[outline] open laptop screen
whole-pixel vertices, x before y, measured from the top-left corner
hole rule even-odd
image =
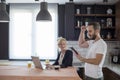
[[[35,66],[35,68],[38,68],[43,70],[43,68],[40,61],[39,57],[35,56],[31,56],[33,62]]]

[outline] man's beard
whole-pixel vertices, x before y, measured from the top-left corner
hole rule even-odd
[[[88,38],[91,40],[95,40],[96,39],[96,35],[94,33],[92,36],[88,35]]]

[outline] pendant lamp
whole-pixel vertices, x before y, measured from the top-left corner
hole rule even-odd
[[[107,0],[103,0],[104,3],[107,3],[109,1]]]
[[[5,1],[1,0],[0,7],[0,22],[9,22],[9,16],[6,10],[6,6]]]
[[[36,18],[36,21],[52,21],[52,18],[48,10],[48,6],[47,2],[41,2],[40,7],[41,9],[38,14]]]

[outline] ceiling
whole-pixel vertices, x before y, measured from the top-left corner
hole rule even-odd
[[[6,3],[39,3],[43,1],[45,1],[49,3],[53,3],[66,4],[64,3],[69,2],[69,0],[37,0],[39,1],[31,0],[6,0]],[[103,2],[103,0],[73,0],[74,3],[87,4],[106,4],[104,3]],[[120,0],[108,0],[108,3],[107,4],[113,4],[117,2],[118,1]]]

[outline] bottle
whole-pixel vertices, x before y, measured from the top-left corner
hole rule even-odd
[[[89,21],[86,17],[85,21],[85,25],[87,28]]]
[[[102,35],[103,40],[104,39],[104,35]]]
[[[102,18],[101,23],[101,28],[104,28],[105,26],[105,22]]]
[[[107,18],[107,27],[112,27],[112,18]]]
[[[46,59],[45,62],[45,64],[49,64],[49,59]]]
[[[80,25],[81,26],[83,26],[83,22],[81,20]]]
[[[110,32],[108,32],[107,37],[107,39],[111,39],[111,35]]]
[[[77,23],[77,27],[80,27],[80,21],[78,19]]]
[[[87,14],[91,14],[91,7],[87,7]]]
[[[76,9],[76,13],[79,14],[80,14],[80,9]]]

